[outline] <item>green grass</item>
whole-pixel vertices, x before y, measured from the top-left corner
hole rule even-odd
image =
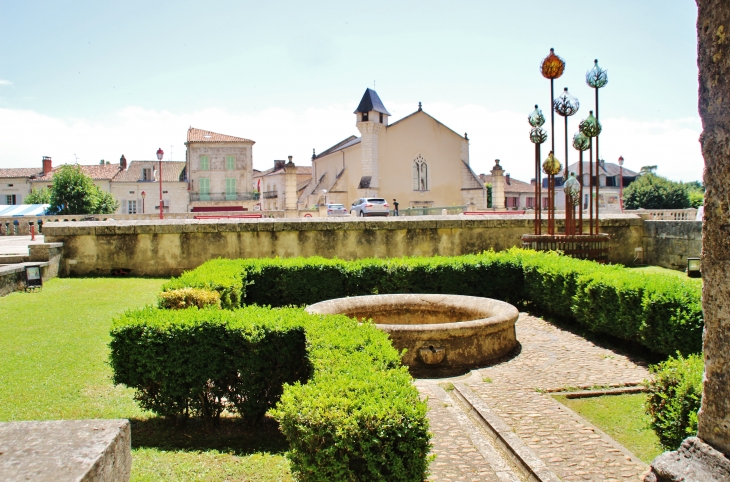
[[[649,463],[663,451],[655,433],[649,426],[649,417],[644,410],[645,394],[624,394],[587,398],[569,399],[564,396],[554,396],[557,400],[585,418],[624,446],[644,462]]]
[[[667,275],[678,276],[688,278],[686,272],[682,271],[676,270],[655,266],[644,266],[640,267],[628,267],[631,269],[638,272],[642,272],[648,274],[663,274]],[[701,282],[701,279],[697,278],[695,279],[699,282]]]
[[[274,422],[267,420],[258,427],[248,427],[231,419],[224,419],[218,427],[208,429],[192,421],[183,427],[174,427],[137,407],[131,390],[112,385],[108,356],[109,330],[112,318],[127,310],[153,303],[164,279],[120,278],[52,279],[37,293],[16,292],[0,299],[0,421],[107,418],[128,418],[132,421],[133,480],[235,480],[268,481],[291,480],[288,463],[283,455],[287,445]]]

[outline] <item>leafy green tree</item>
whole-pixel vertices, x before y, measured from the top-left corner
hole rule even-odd
[[[704,200],[705,190],[704,185],[698,181],[690,181],[692,182],[685,183],[688,193],[691,207],[696,208],[700,207],[704,204]]]
[[[111,214],[119,207],[119,203],[110,194],[103,191],[93,183],[92,179],[82,171],[79,166],[65,165],[54,173],[51,189],[49,214]]]
[[[51,190],[47,188],[43,188],[39,189],[32,189],[30,193],[25,197],[24,202],[26,204],[50,204],[51,200]]]
[[[624,207],[627,209],[682,209],[690,207],[690,201],[687,188],[684,184],[672,181],[660,176],[658,176],[650,171],[646,171],[646,173],[641,175],[624,190]]]

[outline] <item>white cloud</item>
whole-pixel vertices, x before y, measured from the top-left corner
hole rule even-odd
[[[269,167],[275,159],[284,159],[291,154],[298,165],[308,165],[314,147],[319,153],[350,135],[358,135],[351,105],[334,105],[328,107],[295,111],[272,107],[261,112],[235,112],[214,108],[183,114],[127,107],[108,119],[93,121],[82,119],[61,119],[30,111],[0,108],[0,167],[40,167],[42,155],[52,156],[55,164],[75,162],[75,154],[81,163],[96,163],[102,158],[115,164],[123,153],[128,160],[153,159],[158,146],[165,150],[165,159],[185,160],[186,129],[190,126],[255,140],[254,166],[261,169]],[[625,167],[636,170],[645,165],[659,165],[658,173],[677,180],[701,179],[703,164],[698,138],[701,131],[700,119],[678,119],[661,122],[647,122],[622,118],[602,118],[601,157],[614,163],[621,154],[626,160]],[[502,166],[515,178],[527,181],[533,176],[534,148],[528,137],[527,113],[493,112],[482,106],[474,105],[455,106],[446,103],[424,105],[424,110],[460,134],[469,132],[472,168],[478,173],[489,171],[498,157]],[[414,111],[418,105],[389,102],[388,107],[396,120]],[[564,162],[563,123],[556,123],[556,156]],[[579,120],[578,115],[570,119],[569,131],[575,132]],[[569,162],[577,161],[577,152],[570,147]],[[542,146],[542,158],[547,156],[549,141]]]
[[[2,79],[0,79],[0,86],[8,86],[13,85],[13,82],[8,80]]]

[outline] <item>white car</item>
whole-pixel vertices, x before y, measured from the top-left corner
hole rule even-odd
[[[384,198],[360,198],[353,203],[350,211],[353,216],[358,216],[362,217],[369,216],[388,216],[390,213],[389,205]]]
[[[340,216],[348,216],[348,212],[343,204],[327,204],[327,217]]]

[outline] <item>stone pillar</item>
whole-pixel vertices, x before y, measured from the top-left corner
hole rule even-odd
[[[495,159],[495,165],[491,171],[492,179],[492,208],[501,210],[505,209],[505,201],[504,188],[505,182],[504,175],[504,171],[499,163],[499,159]]]
[[[730,30],[730,4],[725,0],[697,0],[698,20],[699,112],[704,126],[700,139],[705,165],[704,179],[706,187],[702,250],[703,304],[704,324],[703,349],[705,365],[702,402],[698,418],[698,438],[687,438],[677,452],[666,452],[652,462],[652,471],[645,477],[646,481],[683,480],[701,480],[705,481],[726,480],[730,471],[730,345],[730,231],[730,147],[727,140],[730,136]]]
[[[730,133],[730,36],[730,3],[724,0],[698,0],[698,20],[699,110],[703,125],[703,132],[700,139],[705,165],[704,180],[707,187],[703,231],[702,275],[704,279],[703,290],[703,308],[705,325],[704,344],[705,372],[702,405],[698,417],[698,437],[725,454],[730,454],[730,233],[727,228],[730,222],[730,150],[727,140]]]
[[[297,183],[297,169],[292,160],[292,156],[288,156],[289,162],[284,166],[285,174],[285,194],[284,192],[285,203],[284,207],[285,211],[285,217],[290,218],[294,218],[298,217],[297,202],[297,191],[296,187]]]
[[[469,140],[467,134],[465,133],[464,137],[461,142],[461,159],[468,165],[470,164],[469,145]]]
[[[356,125],[361,134],[361,171],[363,177],[370,177],[369,183],[369,187],[359,189],[358,194],[362,197],[379,197],[379,135],[383,128],[383,124],[370,121],[364,122],[357,122]]]

